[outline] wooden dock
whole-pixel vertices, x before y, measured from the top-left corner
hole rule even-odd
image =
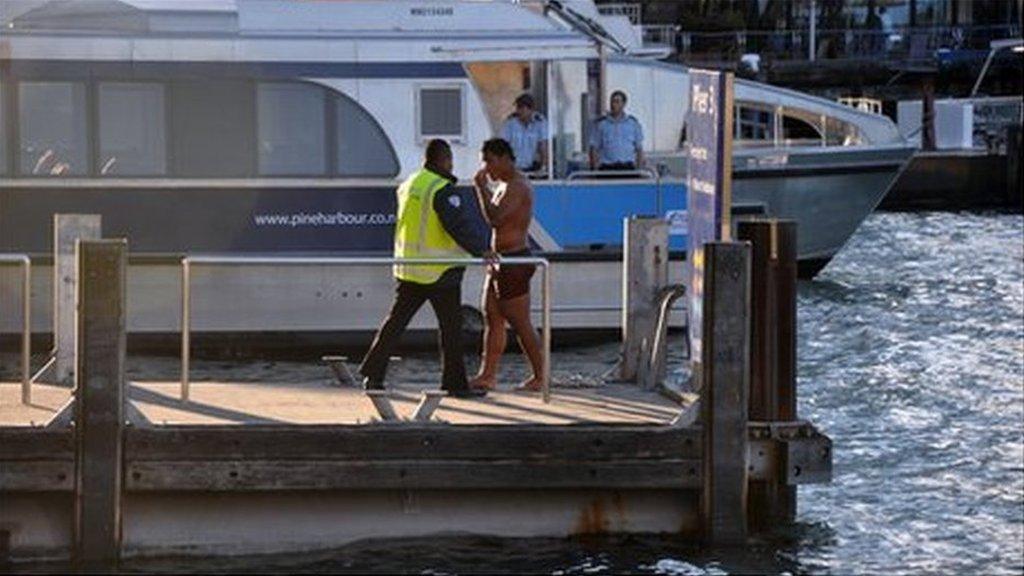
[[[539,396],[500,390],[483,399],[443,398],[432,418],[411,418],[419,402],[429,397],[424,384],[403,383],[388,393],[397,419],[385,419],[364,391],[318,382],[192,382],[188,401],[180,398],[180,382],[128,381],[125,375],[125,241],[80,241],[75,388],[36,384],[29,404],[22,404],[20,383],[0,384],[0,561],[70,557],[80,566],[105,570],[126,556],[257,554],[332,548],[366,538],[422,537],[448,532],[508,537],[556,537],[600,533],[672,533],[689,540],[742,544],[750,532],[793,520],[796,485],[830,481],[831,440],[795,414],[795,236],[790,228],[771,225],[752,236],[754,244],[728,242],[707,244],[700,396],[672,397],[636,383],[573,388],[554,386],[549,404]],[[656,372],[642,345],[637,382],[657,381]],[[770,313],[751,317],[751,300]]]

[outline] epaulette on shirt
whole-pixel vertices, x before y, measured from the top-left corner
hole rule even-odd
[[[535,122],[544,120],[543,115],[539,112],[534,112],[531,118],[531,122]],[[516,113],[512,111],[506,118],[506,120],[511,120],[516,118]]]

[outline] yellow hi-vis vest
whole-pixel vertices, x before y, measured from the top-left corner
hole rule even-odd
[[[433,207],[434,195],[448,184],[448,179],[426,169],[421,169],[404,181],[397,190],[397,219],[395,227],[394,254],[395,258],[469,258],[469,254],[459,246],[444,228]],[[400,280],[422,284],[431,284],[437,281],[444,272],[454,266],[449,264],[437,265],[416,265],[396,264],[393,270],[394,276]]]

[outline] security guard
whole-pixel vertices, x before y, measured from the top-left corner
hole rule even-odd
[[[453,164],[451,147],[444,140],[436,139],[428,142],[424,167],[409,177],[397,190],[397,218],[395,230],[394,253],[395,258],[459,258],[488,255],[489,231],[475,196],[459,190],[453,185],[457,180],[451,174]],[[410,321],[424,303],[429,300],[438,320],[442,357],[442,389],[457,397],[483,396],[485,392],[468,388],[463,352],[461,317],[461,285],[464,267],[441,264],[435,265],[411,265],[395,264],[393,272],[398,284],[391,309],[379,330],[360,367],[364,388],[384,390],[384,377],[391,352]]]
[[[589,147],[590,165],[591,169],[627,171],[634,171],[644,166],[643,146],[643,131],[638,119],[623,112],[627,101],[627,95],[621,91],[616,91],[611,94],[610,105],[610,113],[598,119],[591,132]]]

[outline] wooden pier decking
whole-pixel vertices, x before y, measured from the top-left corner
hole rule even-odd
[[[379,418],[371,402],[360,389],[328,385],[324,382],[271,383],[249,382],[192,382],[189,402],[179,400],[179,382],[137,381],[127,383],[128,399],[150,423],[157,425],[331,424],[338,425],[366,424]],[[644,391],[634,385],[610,384],[585,387],[553,387],[551,403],[543,403],[539,394],[518,393],[502,387],[481,399],[445,398],[434,415],[434,420],[454,425],[481,425],[668,424],[682,409],[681,405],[656,392]],[[42,384],[33,385],[33,404],[23,405],[20,400],[20,383],[0,383],[0,426],[38,426],[47,422],[71,397],[72,391],[65,387]],[[389,389],[389,396],[400,417],[410,417],[423,391],[433,389],[425,384],[403,384]]]

